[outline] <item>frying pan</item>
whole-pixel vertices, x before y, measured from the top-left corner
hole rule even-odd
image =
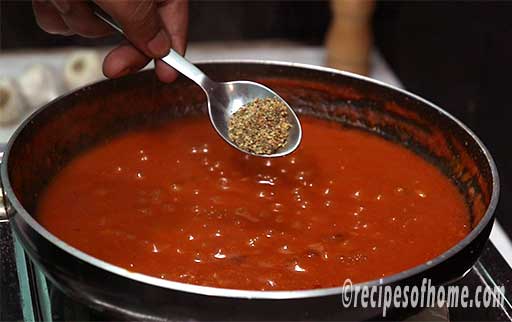
[[[6,147],[1,168],[1,176],[6,214],[14,233],[33,263],[42,270],[48,281],[69,297],[116,319],[159,320],[318,320],[366,319],[380,315],[381,309],[345,308],[340,297],[350,291],[341,287],[294,291],[255,291],[224,289],[185,284],[156,278],[129,271],[93,257],[65,243],[39,224],[34,216],[39,196],[52,177],[77,154],[112,137],[139,127],[205,112],[205,98],[200,89],[183,77],[171,84],[160,83],[151,71],[145,71],[116,80],[106,80],[67,94],[39,109],[18,128]],[[262,82],[283,96],[298,113],[334,120],[342,126],[357,128],[377,135],[408,148],[436,166],[458,187],[468,206],[471,231],[463,240],[441,255],[421,265],[378,280],[368,281],[363,285],[417,285],[426,277],[439,286],[462,277],[477,260],[490,234],[499,192],[498,174],[493,159],[481,141],[462,123],[435,105],[410,93],[362,76],[314,66],[266,61],[221,61],[200,63],[198,67],[217,81],[243,79]]]

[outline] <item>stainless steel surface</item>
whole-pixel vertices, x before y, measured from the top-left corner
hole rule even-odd
[[[33,261],[41,267],[47,277],[68,295],[92,306],[137,318],[172,319],[277,319],[332,319],[340,317],[366,318],[380,310],[345,309],[340,306],[340,297],[345,291],[343,287],[292,291],[251,291],[215,288],[179,283],[128,271],[89,255],[69,245],[41,226],[33,215],[38,193],[54,172],[80,151],[77,146],[90,146],[111,135],[111,129],[122,126],[124,130],[131,130],[134,120],[160,120],[164,117],[178,117],[204,109],[202,93],[183,77],[172,84],[163,84],[157,81],[152,70],[114,80],[100,82],[60,98],[36,112],[20,126],[9,142],[1,169],[1,178],[10,212],[10,222],[14,232]],[[199,64],[200,68],[219,79],[225,79],[233,75],[269,83],[301,113],[308,113],[372,132],[413,148],[438,164],[456,182],[466,198],[480,197],[472,208],[471,232],[455,246],[428,262],[399,273],[378,280],[368,281],[366,285],[412,284],[420,278],[431,278],[434,283],[444,283],[460,276],[474,264],[488,239],[499,194],[498,174],[493,159],[481,141],[462,123],[431,103],[415,95],[371,79],[331,69],[305,65],[264,61],[223,61]]]
[[[9,221],[8,220],[7,213],[5,209],[4,198],[3,188],[0,188],[0,223]],[[2,163],[3,155],[4,157],[5,144],[0,144],[0,164]]]
[[[216,82],[211,79],[193,64],[172,49],[171,49],[168,55],[160,59],[197,84],[206,94],[208,106],[208,112],[212,126],[223,139],[233,147],[245,153],[261,157],[280,157],[292,153],[300,144],[302,133],[300,122],[294,111],[285,100],[272,90],[264,85],[250,81],[240,81]],[[292,125],[285,145],[271,154],[258,154],[242,149],[231,140],[228,134],[228,122],[232,114],[242,107],[258,98],[276,98],[286,105],[288,110],[288,122]],[[120,33],[124,35],[124,33],[120,26],[110,17],[98,10],[93,13]]]

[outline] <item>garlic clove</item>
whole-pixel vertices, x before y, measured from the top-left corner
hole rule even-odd
[[[99,54],[93,50],[79,50],[70,55],[65,65],[64,76],[65,81],[69,89],[73,89],[87,85],[103,78],[102,69],[102,60]]]
[[[34,109],[44,105],[59,96],[63,90],[62,80],[54,70],[49,66],[41,64],[34,64],[27,69],[18,79],[21,90],[31,108]]]
[[[15,79],[4,77],[0,79],[0,125],[7,125],[12,124],[16,122],[22,118],[28,110],[26,100],[22,93],[18,84]]]

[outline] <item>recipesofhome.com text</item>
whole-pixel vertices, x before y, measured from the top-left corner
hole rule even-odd
[[[423,278],[421,285],[398,285],[394,286],[388,285],[376,285],[372,286],[364,285],[354,285],[350,279],[345,280],[343,285],[344,289],[341,300],[343,307],[348,308],[382,308],[382,316],[385,318],[389,309],[404,309],[448,307],[471,308],[480,308],[499,307],[503,305],[505,297],[505,290],[504,286],[496,286],[492,287],[479,285],[471,292],[469,287],[456,285],[444,286],[433,285],[430,279]]]

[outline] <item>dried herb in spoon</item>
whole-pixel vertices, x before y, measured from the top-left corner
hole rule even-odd
[[[288,120],[288,108],[282,101],[276,98],[267,98],[263,99],[257,99],[243,106],[232,115],[228,123],[228,133],[229,137],[237,146],[243,150],[257,154],[271,154],[283,147],[286,143],[291,125]]]

